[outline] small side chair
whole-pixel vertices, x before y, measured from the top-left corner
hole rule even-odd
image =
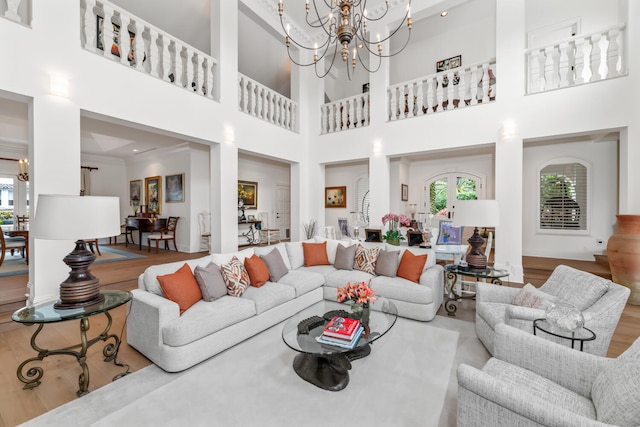
[[[157,254],[158,250],[159,241],[165,241],[165,249],[169,251],[169,241],[173,241],[174,249],[178,252],[176,241],[176,236],[177,224],[180,217],[169,217],[167,221],[167,227],[159,232],[148,235],[147,239],[148,253],[151,249],[151,241],[155,241],[155,248]]]

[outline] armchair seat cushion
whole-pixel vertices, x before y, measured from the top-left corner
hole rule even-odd
[[[637,426],[640,420],[640,388],[639,384],[640,372],[640,360],[636,356],[636,360],[624,360],[618,359],[602,370],[594,381],[591,394],[597,413],[597,421],[623,426]]]
[[[487,302],[482,304],[477,304],[476,308],[476,312],[477,316],[481,317],[494,331],[497,324],[505,322],[505,316],[506,304],[493,302]]]
[[[505,362],[496,358],[492,358],[486,364],[482,370],[501,383],[515,388],[528,396],[549,403],[550,406],[556,406],[564,408],[569,411],[587,418],[592,419],[596,419],[596,410],[593,403],[589,399],[550,380],[521,367]]]

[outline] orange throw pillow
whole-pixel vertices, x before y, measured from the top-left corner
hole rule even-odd
[[[397,276],[404,278],[413,282],[418,283],[428,256],[427,254],[419,255],[414,255],[410,250],[405,250],[400,262],[397,272]]]
[[[197,302],[203,298],[198,284],[188,264],[186,262],[182,267],[172,274],[156,276],[166,298],[177,303],[180,308],[180,315]]]
[[[321,243],[302,243],[304,256],[304,266],[325,265],[330,265],[328,258],[326,248],[326,241]]]
[[[249,274],[250,282],[251,286],[260,287],[266,283],[269,279],[269,273],[268,269],[266,265],[258,255],[253,255],[253,256],[245,258],[244,263],[245,268]]]

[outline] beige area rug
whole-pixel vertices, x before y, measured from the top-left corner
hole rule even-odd
[[[28,274],[28,265],[25,260],[19,253],[15,253],[13,256],[8,251],[0,268],[0,277],[22,274]],[[93,264],[117,261],[122,261],[130,259],[145,258],[145,256],[120,250],[104,246],[100,246],[101,255],[96,254],[96,259]]]
[[[426,323],[399,318],[393,329],[374,344],[370,356],[353,362],[348,388],[337,393],[320,389],[300,379],[294,372],[291,365],[296,353],[283,343],[281,337],[282,324],[277,325],[182,373],[169,374],[154,366],[150,366],[23,424],[27,426],[49,426],[54,425],[77,426],[151,425],[158,426],[321,426],[354,424],[372,426],[455,426],[457,386],[455,375],[458,364],[463,362],[482,367],[490,356],[476,338],[473,323],[437,316],[434,321]]]

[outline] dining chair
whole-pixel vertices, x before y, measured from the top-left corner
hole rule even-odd
[[[167,225],[165,229],[162,230],[158,233],[153,233],[147,236],[147,240],[148,252],[150,252],[151,246],[151,241],[155,241],[155,248],[157,254],[158,250],[159,241],[165,241],[165,249],[169,251],[169,241],[173,241],[174,247],[177,253],[178,251],[176,241],[176,236],[177,224],[180,217],[174,217],[170,216],[167,221]]]
[[[97,252],[99,256],[100,255],[101,257],[101,253],[99,248],[98,239],[87,239],[89,240],[84,240],[86,245],[88,246],[89,250],[93,253]],[[94,249],[95,246],[95,251]]]
[[[270,215],[266,212],[260,212],[259,215],[261,221],[260,236],[260,243],[265,243],[270,246],[272,240],[280,241],[280,230],[276,228],[271,228]]]
[[[19,229],[26,224],[30,223],[29,222],[29,217],[28,217],[25,215],[17,215],[16,218],[16,222]]]
[[[0,232],[0,266],[4,262],[5,256],[6,251],[10,250],[12,254],[17,250],[22,251],[22,255],[24,258],[24,252],[26,248],[26,242],[23,238],[22,240],[16,239],[5,239],[4,232]]]

